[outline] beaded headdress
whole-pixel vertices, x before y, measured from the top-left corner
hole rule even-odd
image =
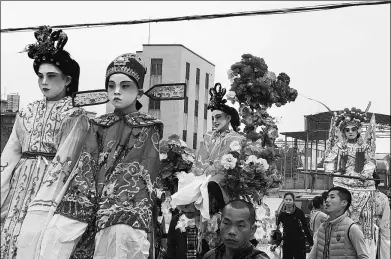
[[[334,126],[338,127],[341,131],[342,130],[348,126],[354,126],[358,128],[361,128],[363,122],[367,121],[366,112],[367,111],[362,111],[354,107],[350,109],[346,108],[342,111],[341,111],[336,114],[336,118]]]
[[[72,79],[70,84],[68,85],[66,93],[70,96],[74,93],[78,91],[79,78],[80,74],[80,69],[79,65],[75,60],[71,58],[69,53],[63,49],[68,40],[67,35],[61,30],[55,30],[54,32],[50,26],[40,26],[38,30],[34,32],[34,36],[37,41],[36,43],[27,45],[23,52],[27,52],[29,58],[34,59],[33,66],[35,73],[38,74],[39,70],[41,64],[46,63],[50,63],[56,66],[66,75],[71,76]]]
[[[213,87],[209,90],[210,96],[210,101],[208,106],[207,109],[214,110],[220,110],[224,108],[224,106],[228,106],[225,104],[227,101],[227,100],[223,98],[226,93],[226,89],[222,87],[220,83],[216,83],[214,87]]]
[[[33,44],[29,44],[25,49],[26,52],[28,52],[28,57],[32,59],[49,59],[55,55],[59,51],[63,50],[64,47],[68,40],[67,35],[61,30],[53,31],[50,26],[40,26],[38,30],[34,32],[34,35],[37,41],[37,42]]]
[[[139,89],[143,89],[143,84],[145,75],[147,72],[147,68],[143,61],[141,57],[136,54],[131,53],[127,53],[117,57],[117,58],[110,63],[107,69],[106,74],[106,85],[105,83],[106,89],[110,76],[117,73],[121,73],[126,75],[133,79],[137,84]]]

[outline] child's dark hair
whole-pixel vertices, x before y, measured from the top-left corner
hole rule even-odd
[[[272,230],[271,233],[271,242],[269,242],[273,245],[279,246],[281,244],[282,240],[282,234],[280,230]]]
[[[307,205],[308,210],[310,211],[314,208],[313,204],[313,200],[310,200]]]
[[[323,196],[315,196],[312,201],[313,207],[316,209],[320,209],[323,204],[324,200],[322,197]]]
[[[352,198],[351,193],[345,188],[337,186],[336,186],[332,188],[327,192],[330,193],[332,191],[338,191],[338,196],[339,196],[341,200],[346,200],[347,202],[347,207],[346,205],[345,210],[346,212],[349,208],[351,204]]]

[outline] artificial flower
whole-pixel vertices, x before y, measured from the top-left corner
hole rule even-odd
[[[241,150],[241,146],[239,142],[240,141],[235,141],[237,140],[233,141],[232,141],[230,145],[230,149],[233,151],[238,152]]]
[[[248,164],[253,163],[253,164],[257,163],[258,158],[254,155],[250,155],[247,159],[245,163]]]
[[[222,158],[221,162],[222,166],[226,169],[231,169],[235,168],[237,160],[232,154],[225,154],[227,155],[223,155]]]

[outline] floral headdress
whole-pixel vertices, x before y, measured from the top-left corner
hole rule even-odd
[[[354,126],[358,128],[361,128],[363,123],[367,121],[366,112],[364,112],[359,109],[357,109],[354,107],[350,109],[346,108],[342,111],[341,111],[336,114],[335,113],[336,119],[333,125],[337,127],[342,131],[345,127],[350,126]]]

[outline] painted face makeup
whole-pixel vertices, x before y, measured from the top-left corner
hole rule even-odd
[[[222,111],[218,110],[214,110],[212,113],[213,122],[213,126],[216,131],[222,131],[228,129],[229,129],[230,118],[231,117]]]
[[[66,96],[66,89],[67,85],[71,82],[71,76],[65,76],[59,68],[49,63],[44,63],[39,67],[38,74],[38,83],[41,91],[48,100],[53,101],[59,100]]]
[[[348,126],[344,128],[344,130],[346,137],[350,140],[355,140],[357,138],[358,134],[358,128],[355,126]]]
[[[127,75],[118,73],[119,74],[114,74],[110,76],[107,89],[109,101],[111,102],[116,109],[123,109],[127,107],[134,103],[139,95],[139,90],[136,83],[129,77]]]

